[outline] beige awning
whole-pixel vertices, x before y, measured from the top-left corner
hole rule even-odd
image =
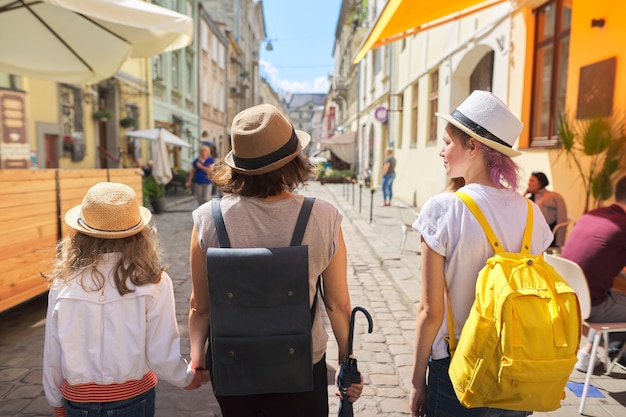
[[[447,0],[443,1],[421,0],[389,0],[363,42],[354,60],[356,65],[369,51],[383,45],[417,33],[428,23],[447,17],[454,13],[478,6],[470,11],[472,13],[508,0],[485,1],[481,0]]]
[[[351,164],[355,163],[355,148],[356,132],[346,132],[329,138],[322,139],[320,142],[324,148],[329,149],[336,156],[345,162]]]
[[[356,136],[356,132],[347,132],[328,138],[324,138],[319,142],[324,145],[341,144],[347,144],[354,143]]]

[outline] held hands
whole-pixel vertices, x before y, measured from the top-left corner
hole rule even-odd
[[[201,369],[200,371],[202,376],[201,379],[201,384],[203,385],[211,381],[211,377],[209,371],[206,369]]]
[[[202,385],[207,383],[211,380],[209,371],[204,368],[194,368],[194,378],[192,382],[187,386],[183,389],[190,390],[194,390],[198,388]]]

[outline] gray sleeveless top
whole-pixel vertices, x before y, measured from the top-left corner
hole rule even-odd
[[[266,202],[256,198],[242,197],[238,195],[224,195],[221,205],[225,224],[233,248],[250,247],[280,247],[289,246],[298,214],[302,205],[303,197],[298,195],[280,201]],[[311,305],[316,291],[317,278],[327,267],[337,248],[337,243],[342,217],[335,207],[320,199],[316,198],[302,243],[309,246],[309,282]],[[201,206],[191,214],[197,231],[200,246],[205,253],[208,247],[219,247],[212,216],[210,202]],[[320,317],[320,310],[318,307],[312,331],[313,345],[313,363],[319,362],[325,353],[328,336]]]

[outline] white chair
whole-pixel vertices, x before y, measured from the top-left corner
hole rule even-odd
[[[407,241],[408,235],[411,231],[415,231],[412,226],[413,222],[419,213],[413,206],[398,203],[393,204],[400,210],[400,217],[402,221],[401,226],[401,236],[400,251],[403,251]],[[411,218],[407,220],[405,217],[404,212],[405,209],[414,209],[410,211],[411,215]]]
[[[554,236],[556,236],[557,231],[564,227],[567,228],[572,221],[571,217],[568,216],[566,220],[555,225],[553,231],[552,231]]]
[[[552,229],[553,236],[556,240],[557,234],[558,232],[563,229],[563,233],[567,234],[567,229],[570,224],[572,223],[572,219],[568,215],[567,220],[566,220],[555,225],[553,231]],[[559,246],[550,246],[546,251],[547,254],[559,254],[561,249]]]
[[[577,293],[581,309],[581,316],[583,320],[583,325],[596,331],[593,341],[592,349],[579,408],[579,413],[583,414],[592,374],[595,367],[595,361],[596,355],[601,338],[603,338],[604,346],[604,362],[606,366],[605,375],[609,375],[615,365],[619,360],[626,349],[626,343],[622,348],[616,357],[611,362],[608,356],[609,334],[613,332],[626,332],[626,322],[602,323],[590,323],[586,321],[590,313],[591,307],[591,303],[589,290],[586,278],[580,266],[570,260],[552,255],[545,255],[545,260],[555,268],[559,273]]]

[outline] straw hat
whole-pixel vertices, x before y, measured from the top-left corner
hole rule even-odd
[[[118,183],[102,182],[91,187],[87,192],[81,204],[68,210],[65,216],[65,221],[68,226],[84,234],[95,237],[109,239],[119,239],[134,235],[142,231],[151,219],[151,212],[146,208],[139,205],[135,191],[127,185]]]
[[[510,157],[521,155],[519,151],[513,149],[512,147],[523,129],[523,124],[509,109],[502,101],[491,92],[475,90],[449,115],[436,113],[437,116],[443,118],[475,139],[484,144]]]
[[[231,129],[231,139],[232,151],[227,154],[224,162],[234,170],[246,175],[261,175],[283,167],[297,156],[307,145],[311,138],[306,132],[295,129],[275,106],[268,104],[261,104],[242,111],[234,117]]]

